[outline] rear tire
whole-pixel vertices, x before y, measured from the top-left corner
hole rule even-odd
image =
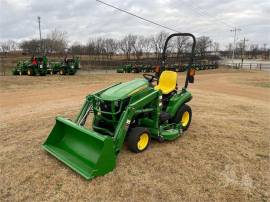
[[[175,116],[173,120],[174,123],[181,123],[183,131],[186,131],[188,129],[192,119],[192,111],[190,106],[185,104],[184,105],[180,107]]]
[[[132,128],[129,133],[127,139],[127,143],[128,147],[132,152],[137,153],[142,152],[147,149],[148,145],[149,146],[151,139],[150,134],[147,128],[139,127],[134,127],[136,128]]]

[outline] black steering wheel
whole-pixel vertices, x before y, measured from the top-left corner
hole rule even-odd
[[[147,80],[148,80],[149,83],[153,83],[152,82],[157,80],[156,76],[151,74],[143,74],[143,77]]]

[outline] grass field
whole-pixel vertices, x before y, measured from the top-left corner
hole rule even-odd
[[[118,157],[116,170],[106,175],[87,181],[41,149],[41,145],[54,125],[56,116],[60,114],[68,118],[73,118],[80,108],[86,95],[97,89],[107,86],[112,83],[129,80],[142,75],[138,74],[93,74],[87,75],[34,77],[20,76],[0,76],[0,83],[0,131],[0,201],[61,201],[65,200],[80,201],[224,201],[270,201],[270,175],[269,171],[270,151],[270,107],[269,103],[270,95],[270,73],[264,72],[219,69],[200,72],[196,73],[195,84],[189,86],[194,98],[190,103],[193,111],[193,118],[190,128],[183,136],[172,142],[159,143],[154,141],[145,152],[138,154],[131,153],[125,145]],[[179,73],[179,87],[183,82],[183,73]]]

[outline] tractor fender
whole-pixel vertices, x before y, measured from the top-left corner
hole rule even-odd
[[[171,98],[167,107],[166,112],[167,112],[172,116],[170,117],[174,117],[179,108],[180,107],[184,104],[188,102],[192,99],[192,96],[190,92],[186,91],[184,92],[179,93],[181,94],[176,94],[173,96]]]

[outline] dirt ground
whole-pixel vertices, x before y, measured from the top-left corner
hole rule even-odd
[[[107,175],[88,181],[77,174],[43,150],[41,146],[55,124],[55,116],[62,115],[68,118],[73,118],[80,108],[86,95],[95,90],[120,81],[126,81],[141,75],[137,74],[108,74],[64,76],[29,77],[25,76],[0,76],[0,201],[61,201],[65,200],[80,201],[208,201],[270,201],[270,173],[269,169],[270,151],[270,107],[269,103],[270,95],[270,74],[266,72],[253,72],[223,69],[205,71],[197,73],[195,84],[189,86],[194,99],[190,102],[193,112],[193,118],[190,128],[183,136],[172,142],[159,143],[154,141],[145,152],[138,154],[131,153],[125,146],[118,157],[116,169]],[[179,73],[179,87],[183,82],[183,74]]]

